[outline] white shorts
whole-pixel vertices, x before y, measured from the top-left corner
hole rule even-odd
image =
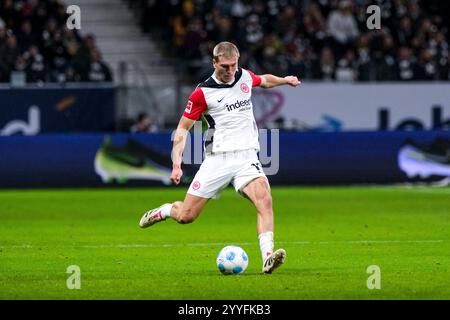
[[[209,199],[211,198],[215,199],[219,197],[222,190],[232,183],[236,191],[242,194],[242,189],[249,183],[256,178],[263,177],[267,179],[257,155],[257,151],[253,149],[249,150],[244,150],[229,152],[216,153],[207,156],[201,165],[192,182],[187,193],[197,196]]]

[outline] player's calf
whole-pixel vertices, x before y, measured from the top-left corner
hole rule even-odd
[[[193,222],[198,216],[200,212],[191,207],[186,205],[182,202],[179,202],[177,207],[174,203],[174,207],[172,216],[178,223],[183,224],[188,224]]]
[[[192,223],[200,214],[208,200],[208,199],[195,196],[188,194],[183,202],[178,201],[173,204],[172,210],[170,216],[180,224],[185,224]]]

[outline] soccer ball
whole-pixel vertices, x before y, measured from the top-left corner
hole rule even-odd
[[[231,245],[223,248],[219,253],[216,260],[216,264],[220,271],[224,274],[240,274],[244,272],[247,268],[248,264],[248,256],[244,250],[240,247]]]

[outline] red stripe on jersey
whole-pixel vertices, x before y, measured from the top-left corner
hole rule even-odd
[[[248,70],[244,69],[245,70],[249,73],[252,79],[252,87],[256,87],[260,85],[261,83],[261,77],[258,75],[256,75],[252,72]]]
[[[185,110],[183,116],[188,118],[192,120],[199,120],[202,114],[207,108],[207,106],[204,94],[200,87],[197,87],[194,91],[190,96]]]

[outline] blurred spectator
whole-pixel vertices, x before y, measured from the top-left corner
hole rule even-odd
[[[259,18],[256,14],[253,14],[248,17],[247,22],[245,28],[245,33],[244,37],[247,43],[251,46],[255,46],[263,39],[264,35],[264,33],[261,26]]]
[[[229,17],[223,16],[217,16],[214,23],[215,23],[214,38],[215,39],[217,39],[217,42],[224,41],[228,40],[226,39],[234,38],[233,33],[232,25],[232,21]]]
[[[17,44],[17,40],[15,35],[11,34],[6,36],[5,42],[1,49],[0,56],[0,68],[2,71],[4,81],[9,81],[10,73],[14,67],[20,54]]]
[[[338,58],[352,45],[359,33],[356,21],[352,13],[351,1],[346,0],[342,0],[338,6],[338,10],[335,10],[329,15],[327,23],[328,23],[328,32],[331,34],[335,51]]]
[[[412,27],[411,19],[407,16],[406,15],[401,18],[398,29],[397,28],[394,34],[395,34],[398,45],[403,46],[407,46],[411,41],[414,35],[414,31]]]
[[[380,48],[378,50],[374,50],[373,56],[373,60],[375,67],[375,72],[374,76],[376,81],[391,81],[398,80],[396,73],[396,56],[395,47],[393,39],[390,35],[385,35],[382,39],[382,43]]]
[[[295,7],[291,5],[289,5],[284,7],[281,11],[277,20],[276,30],[278,34],[283,35],[289,33],[289,31],[296,28],[299,22],[299,21]],[[259,20],[259,16],[253,14],[258,18],[258,22]],[[264,36],[264,34],[261,35]]]
[[[367,81],[371,80],[371,51],[369,46],[370,40],[370,33],[361,33],[356,43],[357,54],[358,76],[359,81]]]
[[[418,80],[418,74],[417,65],[414,58],[411,54],[411,50],[407,47],[401,47],[398,52],[397,73],[397,79],[404,81]]]
[[[147,133],[156,132],[158,131],[158,127],[153,123],[150,117],[147,113],[143,112],[142,112],[138,114],[136,121],[137,122],[130,127],[130,132],[135,133]]]
[[[23,56],[22,55],[18,55],[15,61],[14,68],[13,66],[13,71],[21,71],[25,73],[26,71],[27,66],[27,62]]]
[[[287,72],[287,64],[286,57],[282,54],[283,47],[281,41],[276,34],[272,34],[264,39],[264,43],[262,47],[261,57],[265,62],[262,67],[265,73],[270,71],[268,70],[272,70],[272,72],[277,73],[283,74]]]
[[[332,50],[328,47],[324,47],[326,48],[323,48],[320,56],[319,71],[318,78],[325,80],[331,80],[335,79],[335,64]]]
[[[358,75],[357,68],[357,64],[355,59],[355,55],[352,49],[348,49],[345,53],[342,58],[338,61],[335,73],[335,77],[337,81],[344,82],[351,82],[356,80]]]
[[[20,21],[21,15],[14,9],[14,5],[13,0],[5,0],[0,3],[1,17],[5,23],[7,25],[4,27],[8,26],[12,28],[17,26],[13,22],[15,21]]]
[[[84,74],[82,74],[82,80],[90,82],[108,82],[112,81],[112,76],[108,66],[103,62],[100,52],[95,49],[90,52],[90,62],[87,69],[86,69]]]
[[[91,56],[91,52],[96,49],[96,40],[94,35],[88,34],[82,39],[82,43],[76,52],[73,58],[73,63],[74,67],[78,74],[86,73],[86,71],[89,67]]]
[[[22,22],[21,29],[17,34],[17,38],[19,46],[19,49],[22,54],[24,52],[33,45],[37,43],[37,38],[33,31],[31,23],[29,20],[24,20],[26,21]]]
[[[423,49],[420,53],[420,58],[418,63],[417,80],[436,80],[438,77],[438,72],[436,62],[434,61],[432,52],[428,49]]]
[[[24,55],[28,63],[26,73],[27,71],[27,82],[44,82],[46,78],[46,68],[45,64],[44,59],[37,46],[33,45],[29,49]]]
[[[202,55],[200,50],[202,42],[206,39],[206,33],[204,30],[202,21],[199,17],[195,17],[189,22],[183,41],[183,50],[185,58],[190,59],[200,59]]]
[[[319,7],[316,3],[312,2],[307,8],[303,20],[304,28],[307,36],[311,41],[312,45],[315,50],[319,50],[322,46],[327,36],[327,28],[326,21],[321,12]]]
[[[65,74],[71,58],[64,45],[62,33],[59,29],[54,34],[51,43],[48,43],[48,47],[46,49],[46,56],[50,70],[50,82],[65,82]]]

